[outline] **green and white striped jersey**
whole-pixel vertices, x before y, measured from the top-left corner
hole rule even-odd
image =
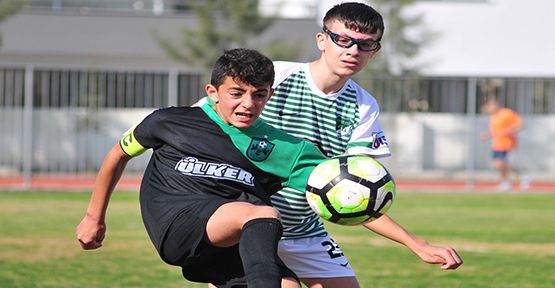
[[[328,157],[343,154],[365,154],[381,157],[390,156],[390,150],[381,127],[378,121],[379,107],[374,97],[350,79],[338,92],[331,94],[325,94],[314,84],[307,63],[281,62],[273,62],[276,73],[274,85],[275,91],[262,113],[261,118],[271,125],[287,132],[292,135],[309,140],[317,144]],[[285,188],[272,196],[272,204],[280,211],[284,228],[283,239],[289,239],[302,238],[326,235],[325,230],[317,215],[310,209],[305,197],[305,191],[299,191],[289,188]]]

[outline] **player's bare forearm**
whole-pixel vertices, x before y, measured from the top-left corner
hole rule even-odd
[[[441,264],[441,269],[456,269],[463,263],[462,259],[454,249],[450,247],[437,246],[429,244],[428,242],[413,235],[392,219],[388,215],[384,215],[379,218],[371,222],[364,224],[366,228],[385,237],[404,245],[408,248],[425,262],[432,264]]]
[[[118,143],[112,147],[106,156],[100,169],[95,182],[95,185],[87,211],[88,216],[94,219],[103,220],[105,215],[110,197],[113,191],[122,175],[127,163],[131,158],[123,151]]]
[[[85,216],[77,227],[76,231],[78,239],[83,249],[95,249],[100,247],[104,237],[106,228],[104,220],[110,197],[124,170],[127,163],[131,157],[126,154],[117,143],[107,154],[97,176],[94,187]]]
[[[410,248],[416,245],[419,239],[412,235],[406,230],[387,215],[383,215],[376,220],[363,224],[366,228],[378,234],[397,242],[402,244]]]

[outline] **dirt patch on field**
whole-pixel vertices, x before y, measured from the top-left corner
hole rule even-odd
[[[92,251],[86,251],[82,250],[76,238],[69,237],[65,238],[53,238],[41,239],[34,237],[32,238],[28,237],[24,238],[12,237],[2,237],[0,240],[0,261],[9,261],[10,259],[22,262],[33,263],[55,259],[76,257],[81,253],[95,253],[102,250],[105,253],[121,250],[129,250],[144,249],[150,245],[147,239],[120,240],[122,239],[106,240],[104,246],[99,249]]]
[[[2,237],[0,240],[0,260],[4,260],[17,259],[17,261],[30,262],[38,262],[54,258],[74,257],[80,251],[79,244],[71,239],[66,239],[62,238],[58,239],[19,238],[13,237]]]

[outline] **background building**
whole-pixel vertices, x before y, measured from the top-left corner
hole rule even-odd
[[[71,64],[93,66],[125,66],[162,68],[182,66],[168,57],[153,37],[154,33],[171,38],[179,36],[180,28],[195,26],[195,18],[187,8],[187,3],[200,1],[156,0],[89,1],[33,0],[33,8],[28,8],[0,24],[2,43],[0,50],[0,63],[26,64],[30,63]],[[423,16],[422,28],[434,33],[435,39],[426,45],[414,62],[427,64],[422,71],[424,75],[469,76],[553,77],[555,73],[555,49],[555,39],[549,36],[555,21],[549,14],[555,7],[555,2],[546,0],[532,0],[524,2],[517,0],[418,0],[405,13]],[[282,17],[263,37],[268,39],[291,38],[300,41],[299,49],[303,49],[302,58],[307,60],[314,56],[313,36],[320,26],[319,20],[327,9],[339,1],[325,0],[261,0],[261,13]],[[417,38],[420,31],[414,30],[414,34]]]
[[[188,4],[200,1],[133,1],[93,1],[33,0],[30,6],[0,24],[2,43],[0,50],[0,134],[11,136],[0,139],[0,175],[17,175],[69,173],[91,173],[97,169],[105,152],[125,129],[156,108],[171,105],[189,105],[202,95],[203,72],[170,59],[152,35],[178,39],[182,27],[195,27],[196,19],[190,12]],[[487,117],[480,114],[480,100],[493,90],[505,103],[525,116],[525,126],[521,136],[521,151],[514,159],[537,180],[553,179],[555,172],[555,148],[551,141],[555,134],[555,59],[554,40],[547,36],[555,21],[547,15],[555,2],[537,0],[525,1],[509,0],[418,1],[403,13],[422,16],[425,24],[412,31],[415,38],[425,30],[437,35],[412,62],[424,65],[421,78],[392,78],[379,75],[362,75],[360,83],[377,97],[383,112],[381,120],[395,155],[383,161],[398,178],[486,179],[494,174],[489,165],[489,146],[478,139],[481,132],[487,129]],[[261,12],[281,16],[261,37],[261,42],[284,38],[292,40],[298,45],[300,61],[309,61],[318,56],[313,36],[322,27],[318,20],[336,1],[289,1],[263,0]],[[131,165],[131,171],[141,171],[149,157],[143,157]]]

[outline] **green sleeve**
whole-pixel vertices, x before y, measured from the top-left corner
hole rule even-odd
[[[292,164],[289,175],[287,179],[283,184],[284,187],[289,187],[299,191],[304,191],[306,188],[306,184],[311,173],[316,166],[322,162],[327,159],[316,147],[314,144],[307,141],[303,141],[303,147],[299,152],[296,159]]]

